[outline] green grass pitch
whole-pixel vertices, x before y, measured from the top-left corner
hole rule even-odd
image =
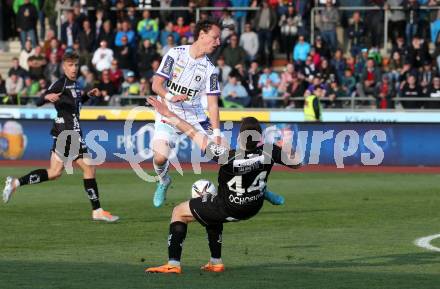
[[[174,182],[165,207],[157,209],[152,207],[152,194],[156,185],[140,181],[131,170],[98,170],[98,181],[103,207],[120,216],[122,220],[117,224],[92,223],[90,207],[82,186],[81,175],[63,176],[59,181],[20,188],[9,204],[0,206],[0,288],[65,289],[76,288],[99,289],[152,288],[183,289],[210,288],[229,289],[233,288],[364,289],[431,289],[440,288],[440,253],[427,251],[412,244],[416,238],[440,233],[440,199],[439,176],[432,174],[332,173],[272,172],[268,188],[285,196],[287,203],[279,208],[266,203],[259,215],[248,221],[224,225],[223,258],[227,271],[222,274],[200,272],[199,267],[208,260],[209,252],[204,229],[197,223],[190,224],[182,258],[184,275],[144,275],[143,267],[163,264],[167,257],[168,224],[173,205],[189,198],[192,181],[202,178],[216,179],[216,173],[212,172],[196,175],[188,172],[181,176],[174,174]],[[0,178],[8,174],[21,175],[30,168],[0,168]],[[440,238],[431,243],[440,247]]]

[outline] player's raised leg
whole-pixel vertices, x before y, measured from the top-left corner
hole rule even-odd
[[[169,259],[167,264],[157,267],[152,267],[145,270],[146,273],[172,273],[181,274],[181,268],[180,263],[183,245],[186,237],[188,223],[194,221],[189,205],[189,200],[176,206],[173,211],[170,225],[169,229],[168,246],[168,251]]]
[[[267,189],[264,193],[265,200],[269,202],[273,205],[283,205],[285,201],[284,197],[275,193],[271,191],[267,191]]]
[[[159,136],[154,138],[153,143],[153,149],[154,153],[153,158],[153,165],[158,178],[158,181],[155,193],[154,192],[153,203],[156,208],[162,206],[166,198],[166,194],[169,187],[171,183],[171,178],[168,173],[169,165],[168,157],[170,152],[169,142],[171,141],[166,139]],[[155,136],[160,133],[156,133],[158,128],[156,128]]]
[[[91,203],[93,212],[92,213],[92,219],[96,221],[100,221],[113,222],[119,220],[119,217],[113,215],[109,212],[102,209],[99,198],[99,193],[97,184],[95,176],[96,172],[95,166],[88,164],[83,158],[76,160],[76,162],[83,172],[83,176],[84,188]]]
[[[50,165],[49,169],[38,169],[31,172],[19,178],[16,178],[9,176],[6,179],[5,186],[3,192],[3,200],[6,204],[11,198],[13,193],[21,186],[33,184],[37,184],[43,182],[56,179],[61,176],[64,166],[63,161],[55,154],[57,153],[52,152],[50,161]]]

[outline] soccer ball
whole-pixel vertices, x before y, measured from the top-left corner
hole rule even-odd
[[[217,194],[217,190],[215,186],[211,181],[204,179],[200,179],[195,182],[192,186],[191,194],[192,198],[196,198],[208,193],[209,194],[215,195]]]

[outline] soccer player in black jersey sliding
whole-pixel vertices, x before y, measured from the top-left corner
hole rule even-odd
[[[50,167],[47,169],[37,169],[19,178],[7,177],[3,193],[3,200],[6,204],[18,187],[31,184],[36,184],[50,180],[54,180],[61,176],[64,168],[65,161],[70,160],[74,161],[83,171],[84,187],[92,206],[92,219],[98,221],[115,222],[120,218],[102,209],[100,203],[97,183],[95,177],[95,167],[87,162],[88,154],[87,147],[83,139],[82,133],[79,120],[81,105],[92,96],[100,96],[100,92],[96,87],[86,93],[82,93],[79,89],[76,82],[78,71],[79,56],[75,53],[66,53],[63,57],[63,64],[64,75],[50,86],[37,102],[38,107],[49,102],[53,104],[57,112],[57,116],[54,121],[51,133],[53,137],[53,143],[50,160]]]
[[[228,148],[210,141],[208,137],[200,133],[188,123],[181,119],[158,100],[150,97],[148,101],[158,112],[164,116],[164,120],[186,134],[205,152],[208,157],[221,164],[218,177],[218,195],[212,195],[206,194],[201,197],[191,199],[176,206],[173,211],[169,229],[168,248],[169,259],[167,264],[158,267],[146,268],[145,273],[181,273],[180,261],[183,243],[186,236],[188,223],[196,220],[206,228],[211,256],[209,262],[200,269],[213,272],[224,272],[224,266],[221,259],[221,248],[223,223],[249,219],[258,213],[263,204],[268,177],[274,163],[282,164],[292,168],[300,168],[299,155],[294,151],[285,151],[279,146],[272,144],[260,145],[262,129],[257,119],[250,117],[244,118],[241,122],[240,133],[237,150]]]

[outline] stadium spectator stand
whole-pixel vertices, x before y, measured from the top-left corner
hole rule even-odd
[[[77,51],[80,55],[81,75],[79,83],[86,90],[96,84],[106,92],[105,100],[90,100],[89,105],[135,105],[141,103],[140,97],[151,93],[151,79],[163,53],[177,45],[191,44],[194,40],[194,29],[197,18],[214,17],[223,25],[221,48],[211,56],[219,69],[219,80],[231,93],[223,93],[222,104],[232,107],[302,108],[304,98],[318,85],[325,87],[325,94],[322,98],[323,105],[331,109],[357,106],[381,109],[398,108],[440,108],[438,93],[438,70],[440,63],[440,13],[438,0],[314,0],[209,1],[185,0],[85,0],[81,1],[29,0],[13,0],[1,5],[0,37],[9,42],[0,44],[0,92],[2,104],[32,104],[32,94],[38,95],[49,84],[62,75],[60,60],[65,51]]]

